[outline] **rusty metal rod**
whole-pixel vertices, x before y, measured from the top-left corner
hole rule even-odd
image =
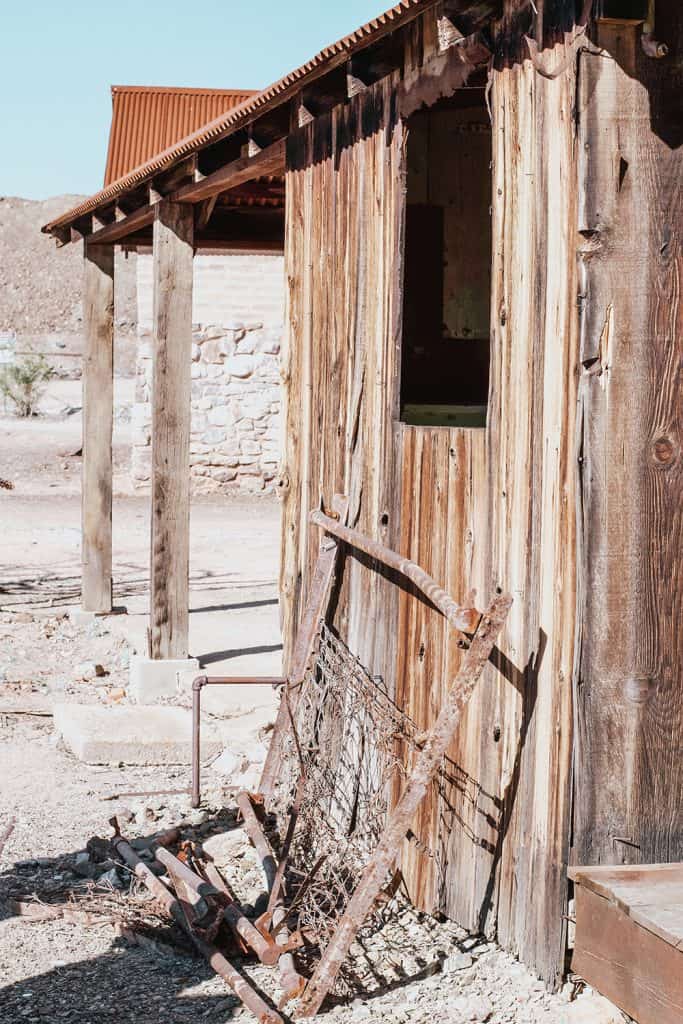
[[[261,1024],[284,1024],[281,1017],[267,1005],[260,995],[254,990],[248,982],[216,947],[199,937],[194,930],[193,925],[196,920],[194,908],[182,895],[183,891],[187,892],[189,887],[187,881],[176,868],[182,863],[178,860],[175,865],[168,867],[169,875],[173,882],[178,894],[178,905],[183,921],[183,926],[197,949],[203,955],[214,970],[235,993],[245,1006],[251,1010]]]
[[[283,999],[280,1004],[280,1008],[286,1003],[301,996],[306,986],[306,979],[297,971],[293,955],[287,949],[289,941],[289,933],[286,922],[287,912],[281,904],[275,907],[273,914],[273,925],[278,929],[275,940],[279,947],[285,950],[279,958],[278,966],[283,993]]]
[[[286,684],[286,680],[281,677],[211,677],[202,675],[195,678],[192,685],[192,769],[191,792],[191,807],[199,808],[201,800],[200,787],[201,766],[200,762],[201,754],[201,691],[205,686],[216,685],[269,685],[275,687]]]
[[[237,797],[237,805],[242,815],[245,829],[260,859],[266,879],[268,892],[272,892],[277,874],[277,861],[272,847],[263,830],[254,810],[250,794],[242,791]]]
[[[374,904],[399,856],[405,836],[451,742],[463,710],[472,695],[511,607],[512,599],[508,594],[495,597],[482,618],[434,725],[416,759],[399,800],[390,814],[378,844],[365,867],[358,885],[298,1004],[297,1017],[311,1017],[317,1012],[334,981],[364,920]]]
[[[244,820],[244,826],[260,858],[267,881],[269,893],[268,911],[272,911],[272,922],[276,941],[281,953],[278,962],[285,1002],[300,997],[305,987],[305,979],[297,972],[293,956],[289,951],[290,937],[286,922],[287,914],[280,900],[279,891],[281,887],[285,866],[284,860],[278,865],[273,849],[263,830],[254,810],[250,794],[243,792],[237,796],[237,804]]]
[[[228,925],[256,954],[263,964],[271,966],[277,963],[280,951],[273,940],[268,940],[245,916],[229,895],[225,887],[208,882],[197,875],[186,865],[168,851],[162,848],[155,853],[160,863],[175,875],[197,895],[201,897],[219,897],[222,904],[223,915]]]
[[[215,971],[235,993],[242,1002],[257,1018],[261,1024],[284,1024],[283,1019],[276,1011],[270,1008],[256,991],[251,987],[247,981],[219,951],[193,934],[193,941]]]
[[[190,938],[215,971],[235,993],[245,1006],[253,1012],[261,1024],[284,1024],[281,1016],[271,1009],[259,995],[219,951],[199,938],[194,932],[180,902],[150,870],[141,860],[124,837],[118,835],[112,840],[112,844],[124,861],[145,884],[154,897],[158,899]]]
[[[445,617],[453,627],[467,634],[473,634],[480,619],[480,613],[475,609],[460,606],[431,576],[416,563],[358,531],[345,526],[317,510],[310,512],[310,521],[355,549],[359,550],[409,579]]]

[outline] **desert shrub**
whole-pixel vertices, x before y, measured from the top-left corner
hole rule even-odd
[[[42,355],[27,357],[20,362],[4,367],[0,371],[0,393],[13,404],[18,416],[27,417],[32,415],[43,393],[48,382],[53,375],[53,371]]]

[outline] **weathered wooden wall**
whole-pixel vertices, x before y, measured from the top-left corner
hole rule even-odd
[[[497,668],[491,668],[468,712],[451,755],[450,781],[434,790],[406,847],[404,862],[413,894],[424,907],[443,909],[470,928],[498,932],[503,942],[554,982],[561,969],[571,740],[571,689],[574,634],[574,500],[570,462],[575,442],[574,213],[566,198],[574,176],[574,64],[553,83],[539,78],[528,64],[496,76],[492,96],[494,143],[494,325],[490,414],[487,431],[413,428],[397,423],[397,377],[400,337],[400,237],[404,191],[403,134],[397,106],[414,104],[410,89],[390,78],[291,135],[289,143],[287,265],[290,332],[284,366],[287,395],[283,567],[285,634],[290,643],[317,538],[311,536],[306,511],[339,490],[351,495],[350,523],[413,557],[459,598],[475,586],[483,603],[498,585],[514,592],[515,604]],[[397,699],[422,726],[431,724],[460,659],[457,639],[437,614],[407,590],[399,590],[355,558],[349,558],[334,622],[364,663],[394,686]]]
[[[413,847],[411,876],[422,904],[440,908],[471,929],[485,929],[554,984],[561,975],[564,945],[565,867],[569,842],[573,656],[575,623],[575,417],[578,376],[575,304],[575,140],[574,136],[575,56],[559,48],[553,59],[567,63],[566,71],[552,81],[539,75],[528,61],[494,74],[491,98],[493,121],[493,240],[492,353],[489,416],[487,431],[401,429],[402,497],[401,550],[424,565],[457,596],[476,586],[483,603],[496,585],[512,592],[516,600],[501,642],[498,668],[491,668],[468,712],[451,754],[451,780],[423,811],[422,829],[435,857],[430,860]],[[398,697],[424,725],[431,721],[458,663],[457,639],[429,609],[403,595],[398,643]]]
[[[683,425],[683,166],[682,69],[683,8],[663,2],[657,5],[657,36],[669,45],[671,56],[656,62],[643,56],[637,28],[602,27],[597,38],[605,50],[581,53],[579,116],[581,167],[581,352],[582,538],[581,645],[576,697],[575,863],[656,863],[683,859],[683,454],[681,450]]]
[[[402,216],[402,130],[397,115],[395,76],[289,135],[288,146],[286,262],[289,334],[282,355],[285,414],[285,473],[282,558],[283,628],[286,650],[291,643],[312,559],[317,554],[318,538],[307,523],[307,512],[340,491],[350,497],[348,523],[387,543],[393,543],[396,481],[393,436],[399,351],[398,328]],[[389,625],[397,599],[392,586],[358,562],[347,565],[338,613],[344,634],[363,660],[387,676],[396,639]],[[383,616],[368,614],[381,606]]]
[[[525,45],[493,72],[490,96],[493,125],[491,372],[488,425],[484,431],[411,427],[398,423],[401,241],[404,195],[403,117],[463,81],[450,58],[413,59],[408,47],[403,79],[389,78],[290,136],[286,234],[290,332],[285,360],[286,428],[283,582],[286,643],[291,643],[317,540],[307,524],[307,511],[339,490],[351,495],[351,523],[416,560],[459,599],[476,586],[481,605],[498,585],[516,598],[498,653],[470,704],[447,763],[447,779],[424,805],[402,859],[413,895],[425,908],[441,908],[465,926],[492,934],[553,985],[561,979],[565,947],[566,867],[574,833],[573,859],[588,861],[680,857],[681,689],[681,451],[680,160],[663,123],[653,129],[653,94],[579,36],[531,55]],[[429,726],[459,663],[457,639],[433,610],[350,556],[335,609],[335,626],[366,665],[393,685],[397,701],[422,725]],[[615,847],[615,834],[641,846]],[[573,759],[574,714],[579,735]]]

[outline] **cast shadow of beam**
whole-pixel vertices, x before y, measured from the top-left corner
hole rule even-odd
[[[239,649],[229,649],[221,651],[212,652],[204,655],[199,655],[198,658],[202,667],[226,660],[230,660],[244,656],[272,653],[282,651],[282,643],[268,645],[264,645]]]

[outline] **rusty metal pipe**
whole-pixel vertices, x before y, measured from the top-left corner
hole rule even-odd
[[[286,681],[283,677],[226,677],[201,675],[195,678],[192,685],[192,763],[191,804],[192,808],[198,808],[201,802],[200,785],[201,766],[200,762],[201,752],[201,691],[205,686],[216,685],[269,685],[273,687],[284,685]]]
[[[306,979],[297,971],[293,955],[290,951],[285,951],[279,957],[278,966],[283,993],[283,997],[280,1006],[301,996],[306,986]],[[277,930],[275,941],[278,946],[286,950],[289,942],[289,933],[286,923],[287,914],[284,907],[280,904],[275,909],[273,915],[273,925]]]
[[[250,795],[246,792],[241,792],[237,797],[237,805],[242,815],[245,829],[260,859],[267,883],[268,893],[272,891],[275,883],[277,872],[277,861],[272,847],[263,830],[254,810]]]
[[[373,559],[398,572],[412,582],[444,616],[454,628],[469,635],[475,632],[481,616],[476,609],[461,606],[428,574],[418,564],[356,530],[346,527],[317,509],[310,513],[310,521],[350,546],[366,554]]]
[[[185,920],[181,909],[175,897],[160,880],[139,857],[124,837],[117,835],[112,840],[112,845],[125,863],[144,884],[154,897],[158,900],[181,927],[185,928]]]
[[[252,1011],[261,1024],[284,1024],[281,1016],[269,1007],[259,995],[220,952],[214,947],[200,939],[193,931],[181,904],[178,900],[141,860],[124,837],[116,835],[111,843],[124,861],[145,884],[154,897],[158,899],[190,938],[215,971],[235,993],[245,1006]],[[178,867],[184,868],[181,862],[174,858],[174,871]],[[161,848],[158,852],[172,857],[165,849]],[[182,871],[183,881],[190,882]]]
[[[287,913],[279,900],[279,890],[282,881],[280,870],[281,865],[284,874],[285,861],[278,865],[272,846],[267,838],[255,813],[250,795],[243,791],[237,798],[237,804],[244,820],[244,826],[259,856],[267,881],[269,893],[274,901],[269,900],[269,910],[272,909],[272,922],[275,934],[275,940],[280,950],[278,964],[284,996],[284,1003],[297,998],[303,993],[307,981],[296,970],[294,959],[288,948],[290,944],[290,937],[286,922]]]
[[[260,1024],[284,1024],[283,1019],[277,1012],[270,1008],[256,991],[251,987],[247,981],[219,951],[193,934],[192,938],[199,951],[203,954],[213,969],[235,993],[242,1002],[257,1018]]]
[[[182,881],[193,892],[200,897],[219,897],[224,904],[227,898],[229,903],[223,906],[223,915],[231,930],[241,938],[256,954],[263,964],[271,966],[276,963],[281,952],[273,940],[268,941],[244,915],[222,886],[217,886],[195,874],[189,867],[165,849],[159,849],[156,854],[159,862]]]

